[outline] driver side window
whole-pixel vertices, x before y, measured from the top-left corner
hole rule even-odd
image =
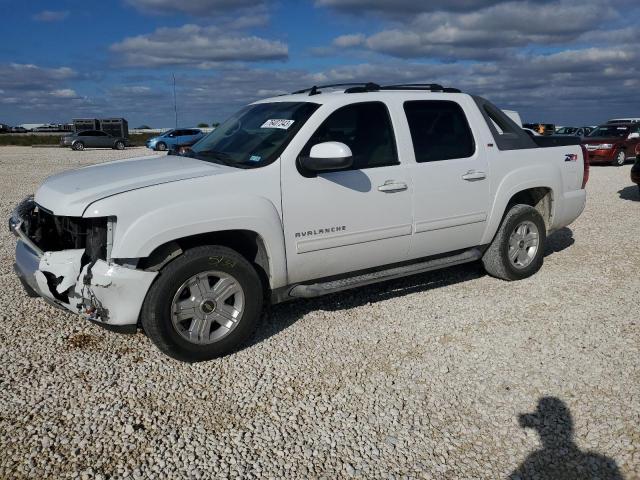
[[[388,166],[399,164],[391,120],[386,106],[380,102],[364,102],[346,106],[338,109],[329,116],[314,133],[301,152],[301,156],[308,156],[313,146],[320,143],[333,141],[343,143],[351,149],[353,157],[353,164],[351,170]]]

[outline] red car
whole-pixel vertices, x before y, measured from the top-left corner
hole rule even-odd
[[[626,161],[634,158],[636,146],[640,143],[640,123],[635,123],[626,122],[622,123],[611,123],[599,126],[583,139],[583,144],[588,152],[590,164],[611,164],[617,166],[622,166]]]

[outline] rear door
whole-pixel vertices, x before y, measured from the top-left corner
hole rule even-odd
[[[457,250],[479,245],[485,230],[489,207],[490,190],[489,171],[486,153],[475,139],[479,137],[473,133],[461,104],[454,100],[410,100],[404,102],[403,108],[409,128],[415,161],[410,167],[410,173],[414,187],[413,199],[414,221],[414,233],[409,258],[418,258]]]
[[[291,283],[331,276],[406,260],[411,236],[411,187],[406,165],[400,165],[391,118],[386,104],[382,102],[361,102],[326,111],[314,124],[319,126],[307,133],[308,138],[300,138],[300,150],[294,150],[291,157],[282,159],[282,198],[286,249],[289,279]],[[353,153],[353,166],[347,170],[312,174],[303,170],[298,161],[299,155],[308,155],[313,145],[330,141],[345,143]]]

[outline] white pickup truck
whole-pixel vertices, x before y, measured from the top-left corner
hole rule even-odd
[[[546,235],[575,221],[585,206],[588,166],[578,138],[531,137],[489,101],[434,84],[381,86],[368,84],[317,87],[256,102],[239,111],[182,156],[170,155],[112,162],[65,172],[48,178],[35,194],[16,207],[9,226],[18,237],[15,269],[27,292],[113,330],[135,331],[139,326],[164,353],[184,361],[205,360],[237,350],[257,326],[264,304],[315,296],[467,262],[481,261],[489,274],[509,281],[528,277],[541,268]]]

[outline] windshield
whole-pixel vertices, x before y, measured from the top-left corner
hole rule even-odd
[[[192,146],[188,156],[204,160],[241,168],[256,168],[264,166],[274,161],[282,152],[297,132],[320,105],[308,102],[275,102],[249,105],[235,114],[209,134]]]
[[[161,135],[159,136],[166,137],[175,131],[174,129],[171,129],[161,134]]]
[[[570,135],[576,133],[576,131],[579,129],[572,127],[561,127],[556,130],[556,134],[561,134]]]
[[[606,126],[600,126],[593,130],[588,136],[591,137],[625,137],[628,133],[630,127],[626,126],[604,125]]]

